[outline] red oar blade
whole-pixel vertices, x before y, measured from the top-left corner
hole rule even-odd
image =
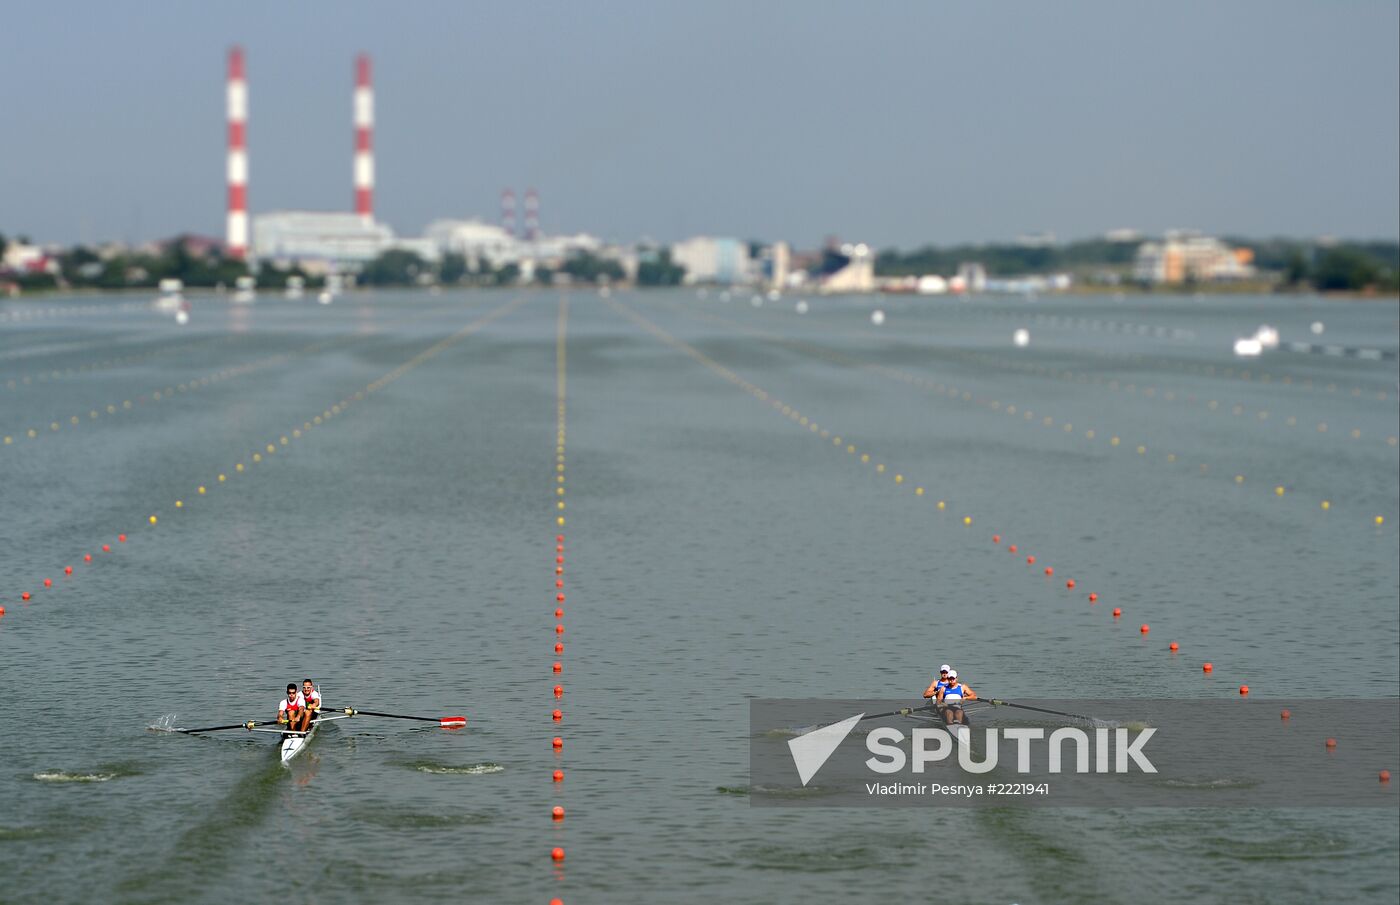
[[[439,727],[452,729],[465,727],[468,719],[464,716],[448,716],[440,718]]]

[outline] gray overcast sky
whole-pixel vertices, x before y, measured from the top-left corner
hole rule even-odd
[[[1138,3],[748,2],[631,3],[91,2],[0,2],[0,230],[55,241],[158,237],[187,229],[222,236],[224,208],[224,72],[226,47],[241,42],[248,54],[250,209],[350,209],[352,58],[362,48],[375,58],[377,216],[409,236],[438,216],[496,216],[500,189],[538,187],[546,232],[586,230],[617,239],[715,233],[817,244],[826,233],[889,247],[1002,239],[1043,229],[1070,239],[1126,225],[1154,233],[1177,225],[1244,235],[1400,237],[1400,5],[1392,0]]]

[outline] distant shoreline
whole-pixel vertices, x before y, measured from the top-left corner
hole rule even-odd
[[[1065,291],[1035,293],[1036,298],[1088,296],[1176,297],[1180,298],[1253,295],[1295,299],[1314,298],[1322,300],[1400,302],[1400,292],[1362,291],[1319,291],[1308,289],[1284,289],[1268,283],[1251,282],[1194,286],[1196,287],[1084,284]],[[47,300],[52,302],[56,296],[83,298],[102,297],[147,297],[153,300],[160,294],[156,287],[137,287],[117,289],[81,288],[52,288],[34,289],[12,297],[0,296],[0,303]],[[602,286],[580,283],[567,286],[462,285],[458,286],[359,286],[343,290],[344,295],[383,291],[428,292],[435,288],[441,292],[474,291],[494,292],[527,290],[550,291],[596,291]],[[1020,293],[996,293],[921,295],[914,293],[823,293],[789,290],[783,296],[805,295],[814,298],[862,295],[877,297],[886,295],[934,299],[981,297],[1002,299],[1020,297]],[[759,287],[687,286],[638,287],[631,285],[612,285],[612,289],[675,292],[693,292],[700,289],[740,291],[759,291]],[[195,296],[230,295],[232,291],[205,287],[186,287],[185,294]],[[259,293],[272,297],[281,297],[283,289],[266,289]]]

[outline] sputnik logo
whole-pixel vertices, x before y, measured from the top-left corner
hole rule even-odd
[[[863,717],[864,712],[841,721],[812,730],[787,742],[803,787],[816,774]]]

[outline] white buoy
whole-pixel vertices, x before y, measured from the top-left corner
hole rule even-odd
[[[1024,328],[1018,328],[1013,334],[1013,342],[1016,347],[1027,347],[1030,341],[1030,335],[1028,330]]]
[[[880,326],[884,324],[885,320],[885,313],[881,309],[877,309],[871,313],[871,321],[873,325]]]
[[[776,289],[771,289],[767,294],[767,299],[774,302],[779,301],[781,297],[780,291]]]
[[[1279,344],[1279,334],[1276,328],[1266,325],[1261,325],[1256,331],[1254,338],[1258,341],[1263,350],[1271,350],[1277,348]]]
[[[809,310],[809,306],[806,300],[799,300],[794,307],[797,314],[806,314]]]
[[[323,290],[318,296],[318,302],[323,305],[329,305],[332,300],[332,295],[330,291]]]
[[[1257,357],[1262,353],[1263,347],[1260,341],[1255,337],[1237,339],[1234,345],[1233,350],[1236,355],[1242,357]]]
[[[175,320],[178,325],[186,325],[189,321],[189,314],[184,310],[176,311]]]
[[[1310,326],[1311,333],[1315,335],[1320,335],[1324,333],[1325,329],[1325,325],[1320,321],[1315,321]]]
[[[754,294],[751,298],[751,305],[756,308],[763,306],[763,297]]]

